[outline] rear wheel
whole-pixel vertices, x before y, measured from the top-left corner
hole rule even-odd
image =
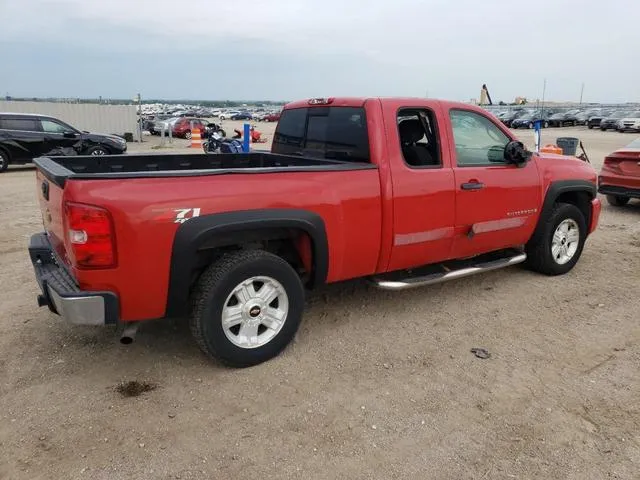
[[[264,362],[278,355],[292,340],[302,319],[305,295],[302,282],[295,270],[282,258],[261,250],[253,250],[226,254],[204,271],[199,280],[192,298],[192,313],[190,324],[192,333],[202,351],[209,356],[233,367],[248,367]]]
[[[190,140],[192,138],[192,134],[190,130],[188,130],[185,134],[185,139]]]
[[[607,195],[607,200],[610,205],[619,207],[624,206],[629,203],[630,199],[629,197],[623,196],[611,195]]]
[[[530,269],[548,275],[558,275],[567,273],[574,267],[581,255],[586,237],[586,220],[579,208],[572,204],[558,203],[554,207],[549,216],[539,228],[526,246],[527,264]]]
[[[588,129],[593,129],[594,127],[593,125],[589,124],[587,124]]]
[[[0,150],[0,172],[3,172],[7,170],[9,165],[9,157],[7,153],[2,150]]]

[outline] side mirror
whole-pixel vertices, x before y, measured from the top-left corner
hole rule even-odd
[[[63,132],[63,137],[66,138],[75,138],[77,137],[77,133],[72,131],[67,131]]]
[[[525,165],[530,159],[532,155],[532,152],[528,151],[522,142],[518,141],[510,141],[504,148],[504,159],[507,163],[516,165],[520,167]]]

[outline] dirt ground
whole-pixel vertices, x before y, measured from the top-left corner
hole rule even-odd
[[[516,267],[440,285],[399,293],[381,292],[359,282],[330,286],[310,296],[308,311],[295,341],[279,358],[247,370],[230,370],[209,362],[198,350],[184,321],[150,323],[142,327],[134,345],[120,346],[113,330],[70,326],[35,304],[37,288],[26,250],[28,237],[42,228],[32,167],[14,168],[0,176],[0,479],[8,479],[392,479],[639,479],[640,458],[640,203],[617,209],[604,205],[600,229],[589,239],[578,267],[565,277],[547,278]],[[633,140],[633,135],[566,128],[545,130],[543,144],[562,134],[581,137],[597,169],[606,153]],[[148,382],[143,392],[117,387],[128,381]],[[487,348],[492,357],[482,360],[469,352],[474,347]],[[151,149],[157,138],[131,147],[131,151]],[[530,145],[533,134],[525,130],[521,135]],[[260,130],[269,133],[274,127],[259,125]],[[173,149],[182,149],[187,142],[178,141]]]

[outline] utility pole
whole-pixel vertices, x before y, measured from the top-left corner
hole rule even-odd
[[[581,105],[583,100],[584,86],[585,86],[584,81],[581,86],[580,100],[579,102]]]

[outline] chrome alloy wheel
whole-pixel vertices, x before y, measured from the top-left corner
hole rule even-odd
[[[570,218],[568,218],[561,222],[556,229],[553,235],[551,249],[552,256],[555,262],[560,265],[563,265],[572,260],[578,249],[580,240],[580,232],[579,227],[576,221]]]
[[[230,342],[239,347],[249,349],[263,346],[272,340],[280,331],[286,322],[289,306],[289,300],[283,285],[273,278],[260,276],[247,279],[235,287],[225,301],[221,318],[223,330]]]

